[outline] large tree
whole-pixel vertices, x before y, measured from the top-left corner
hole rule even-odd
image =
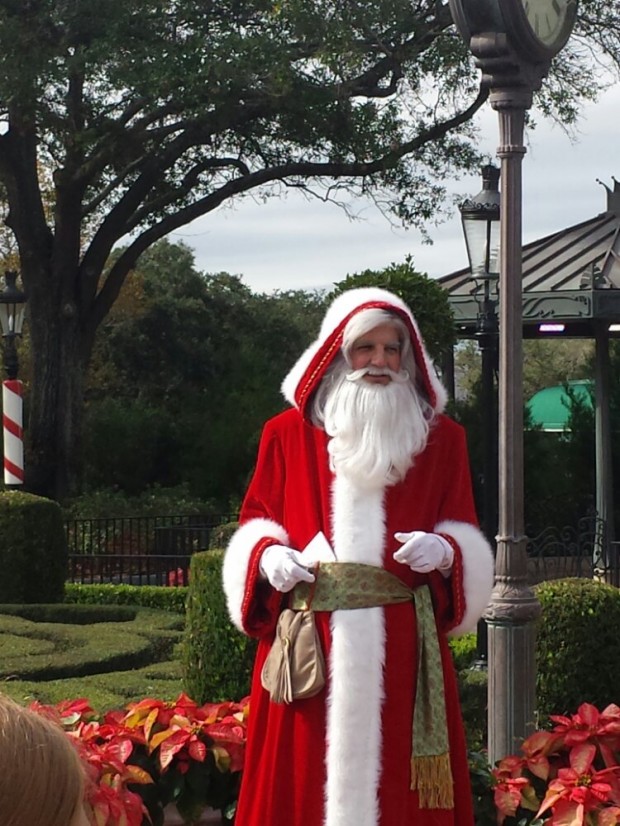
[[[420,224],[437,215],[445,194],[443,181],[479,163],[471,120],[483,102],[476,71],[452,26],[446,0],[29,0],[0,0],[0,177],[8,205],[6,221],[18,244],[22,279],[29,296],[33,366],[30,400],[28,486],[38,492],[61,497],[73,479],[81,421],[84,379],[98,326],[116,300],[127,274],[145,249],[173,230],[246,193],[277,194],[286,186],[302,187],[337,200],[342,190],[368,193],[403,220]],[[542,109],[570,122],[581,98],[595,93],[598,65],[580,42],[616,60],[619,52],[619,1],[583,0],[575,47],[562,54],[538,101]],[[109,269],[105,262],[120,239],[130,242]],[[40,182],[51,175],[51,190]]]

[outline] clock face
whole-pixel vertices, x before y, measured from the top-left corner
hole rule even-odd
[[[571,18],[572,4],[567,0],[520,0],[526,17],[532,32],[538,40],[546,46],[553,48],[559,42],[564,40],[565,29],[567,21]]]
[[[484,37],[489,34],[505,35],[511,48],[520,56],[530,63],[547,62],[562,49],[569,37],[575,21],[578,0],[448,0],[452,17],[459,31],[469,45],[475,36]]]

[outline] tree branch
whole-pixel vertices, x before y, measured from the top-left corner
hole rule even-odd
[[[433,125],[399,147],[392,149],[382,157],[370,162],[292,162],[247,174],[228,182],[219,189],[166,217],[142,233],[128,246],[114,264],[94,301],[90,323],[97,326],[104,317],[118,296],[127,273],[135,266],[140,255],[154,243],[175,230],[212,211],[230,198],[271,182],[293,177],[318,178],[361,178],[382,172],[395,166],[403,157],[416,151],[430,141],[438,140],[464,123],[468,122],[488,98],[488,91],[480,90],[476,98],[469,107],[451,118]]]

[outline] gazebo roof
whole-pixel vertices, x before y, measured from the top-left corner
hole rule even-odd
[[[545,333],[544,324],[564,325],[562,330],[554,330],[566,337],[592,337],[597,324],[609,326],[620,323],[620,183],[614,179],[614,191],[607,188],[607,210],[593,218],[524,245],[522,263],[523,287],[523,333],[526,338]],[[481,298],[481,285],[473,277],[468,267],[437,279],[447,291],[461,338],[475,335],[480,308],[477,297]]]

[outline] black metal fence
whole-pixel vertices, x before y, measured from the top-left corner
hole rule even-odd
[[[180,515],[141,517],[74,519],[65,523],[69,555],[69,581],[80,583],[116,583],[166,585],[187,585],[189,564],[192,553],[208,549],[213,528],[236,519],[237,514],[221,514],[216,516]],[[584,517],[575,526],[549,527],[527,542],[529,584],[565,577],[597,577],[619,586],[618,557],[620,543],[609,542],[603,521],[594,517]]]
[[[222,524],[236,519],[236,514],[220,514],[215,517],[211,515],[174,515],[151,517],[131,517],[79,519],[67,520],[65,526],[69,556],[69,581],[80,583],[113,583],[169,585],[187,585],[190,558],[193,553],[208,549],[212,530]]]
[[[578,520],[575,526],[548,527],[537,536],[529,539],[527,545],[528,567],[528,579],[530,584],[567,577],[599,578],[613,585],[619,585],[618,554],[620,543],[610,541],[604,520],[591,515]]]

